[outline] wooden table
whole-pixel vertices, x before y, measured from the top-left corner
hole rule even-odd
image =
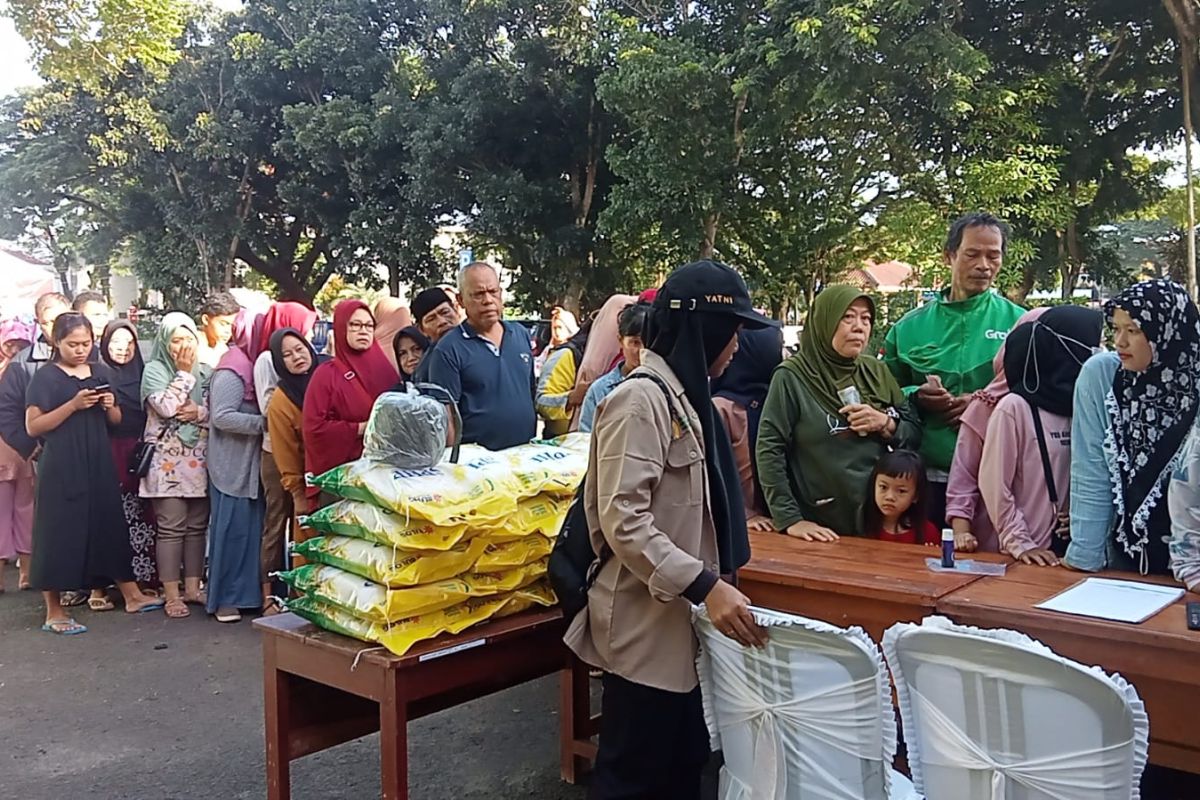
[[[268,800],[287,800],[290,796],[290,761],[380,731],[382,797],[386,800],[407,799],[407,721],[543,676],[559,672],[562,689],[560,716],[561,769],[563,779],[570,783],[595,755],[587,673],[561,641],[566,625],[558,609],[526,612],[473,628],[457,636],[440,638],[419,644],[401,658],[373,645],[322,630],[292,613],[259,619],[253,624],[263,633],[267,784]]]
[[[738,586],[756,605],[796,613],[840,626],[860,626],[879,642],[885,629],[898,621],[917,621],[935,612],[939,599],[980,579],[980,574],[935,572],[926,567],[925,558],[940,558],[940,549],[847,537],[833,543],[807,542],[779,534],[750,534],[752,560],[738,572]],[[1011,564],[1011,559],[998,555],[974,554],[962,557]]]
[[[1151,763],[1200,774],[1200,725],[1196,717],[1196,700],[1200,690],[1200,633],[1186,630],[1185,601],[1198,599],[1191,594],[1143,623],[1135,625],[1061,614],[1037,609],[1033,606],[1088,577],[1079,573],[1017,564],[1010,567],[1006,576],[975,581],[938,600],[938,612],[963,624],[988,628],[1016,629],[1047,645],[1062,656],[1112,672],[1118,672],[1136,687],[1150,717]],[[1169,580],[1112,572],[1102,577],[1173,584]]]

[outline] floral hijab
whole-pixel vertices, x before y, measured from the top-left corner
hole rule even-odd
[[[1150,367],[1141,373],[1118,368],[1107,403],[1111,424],[1108,445],[1114,457],[1112,467],[1117,520],[1116,539],[1126,553],[1138,561],[1141,572],[1146,573],[1149,554],[1151,515],[1163,500],[1164,488],[1200,406],[1197,393],[1200,388],[1200,314],[1183,287],[1171,281],[1158,279],[1135,284],[1107,302],[1104,310],[1110,325],[1116,308],[1126,311],[1150,342],[1153,354]]]

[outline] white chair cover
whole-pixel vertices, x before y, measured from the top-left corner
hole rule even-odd
[[[910,797],[912,784],[889,768],[896,749],[896,726],[887,674],[879,649],[861,629],[841,629],[819,621],[754,608],[755,617],[771,630],[769,644],[764,650],[744,648],[716,630],[702,606],[695,611],[694,624],[701,643],[698,665],[706,718],[713,749],[725,752],[718,796],[723,800],[885,800]]]
[[[884,648],[895,682],[915,788],[931,800],[1140,800],[1139,784],[1148,754],[1148,718],[1134,687],[1121,678],[1059,656],[1043,644],[1015,631],[980,629],[957,625],[944,618],[931,616],[920,625],[899,622],[884,633]]]

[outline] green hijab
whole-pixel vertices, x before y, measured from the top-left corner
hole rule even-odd
[[[840,321],[853,302],[861,298],[870,304],[873,319],[875,314],[874,301],[857,287],[846,285],[830,285],[817,296],[809,312],[796,354],[783,362],[777,369],[785,369],[795,374],[810,393],[831,414],[846,405],[838,397],[839,390],[851,385],[856,386],[864,402],[880,410],[903,405],[905,398],[895,379],[882,361],[865,352],[856,358],[844,358],[834,350],[832,340]]]
[[[143,404],[150,395],[161,393],[169,387],[178,372],[169,349],[171,340],[181,328],[195,336],[199,348],[200,337],[197,327],[191,318],[181,312],[171,312],[164,317],[154,341],[150,357],[145,366],[141,386],[141,397]],[[196,378],[190,394],[192,401],[198,405],[202,405],[212,369],[196,360],[191,372]],[[179,426],[177,434],[182,444],[187,447],[195,447],[200,439],[201,429],[193,423],[184,423]]]

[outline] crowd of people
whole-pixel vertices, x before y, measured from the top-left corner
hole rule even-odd
[[[1169,576],[1200,590],[1200,313],[1182,286],[1160,279],[1135,284],[1098,309],[1071,305],[1027,311],[993,290],[1007,250],[1007,227],[989,214],[971,214],[951,225],[944,249],[951,285],[888,330],[881,355],[871,349],[877,301],[854,285],[826,285],[809,310],[797,353],[786,354],[779,326],[754,309],[744,280],[728,266],[705,260],[679,268],[657,289],[613,296],[582,323],[562,308],[552,313],[549,344],[537,353],[527,328],[506,319],[498,271],[483,261],[462,268],[456,290],[438,286],[414,294],[411,302],[344,300],[334,309],[330,342],[319,342],[317,313],[302,304],[281,301],[256,314],[222,291],[207,298],[196,314],[167,313],[144,352],[135,325],[112,316],[100,294],[42,295],[31,317],[0,322],[0,563],[17,560],[20,586],[43,592],[46,632],[85,633],[69,607],[110,611],[118,593],[128,613],[159,611],[176,620],[198,605],[223,623],[250,611],[277,613],[271,574],[287,565],[284,541],[306,536],[298,518],[333,501],[304,480],[362,455],[364,433],[376,400],[385,392],[433,384],[458,406],[461,441],[496,449],[577,430],[592,433],[591,462],[582,500],[598,561],[587,607],[569,628],[567,644],[605,675],[604,720],[595,783],[620,790],[691,785],[705,756],[688,603],[704,601],[717,628],[749,647],[765,641],[734,578],[750,555],[752,530],[818,542],[849,535],[932,546],[950,528],[957,550],[1005,553],[1024,563],[1091,571],[1107,567]]]

